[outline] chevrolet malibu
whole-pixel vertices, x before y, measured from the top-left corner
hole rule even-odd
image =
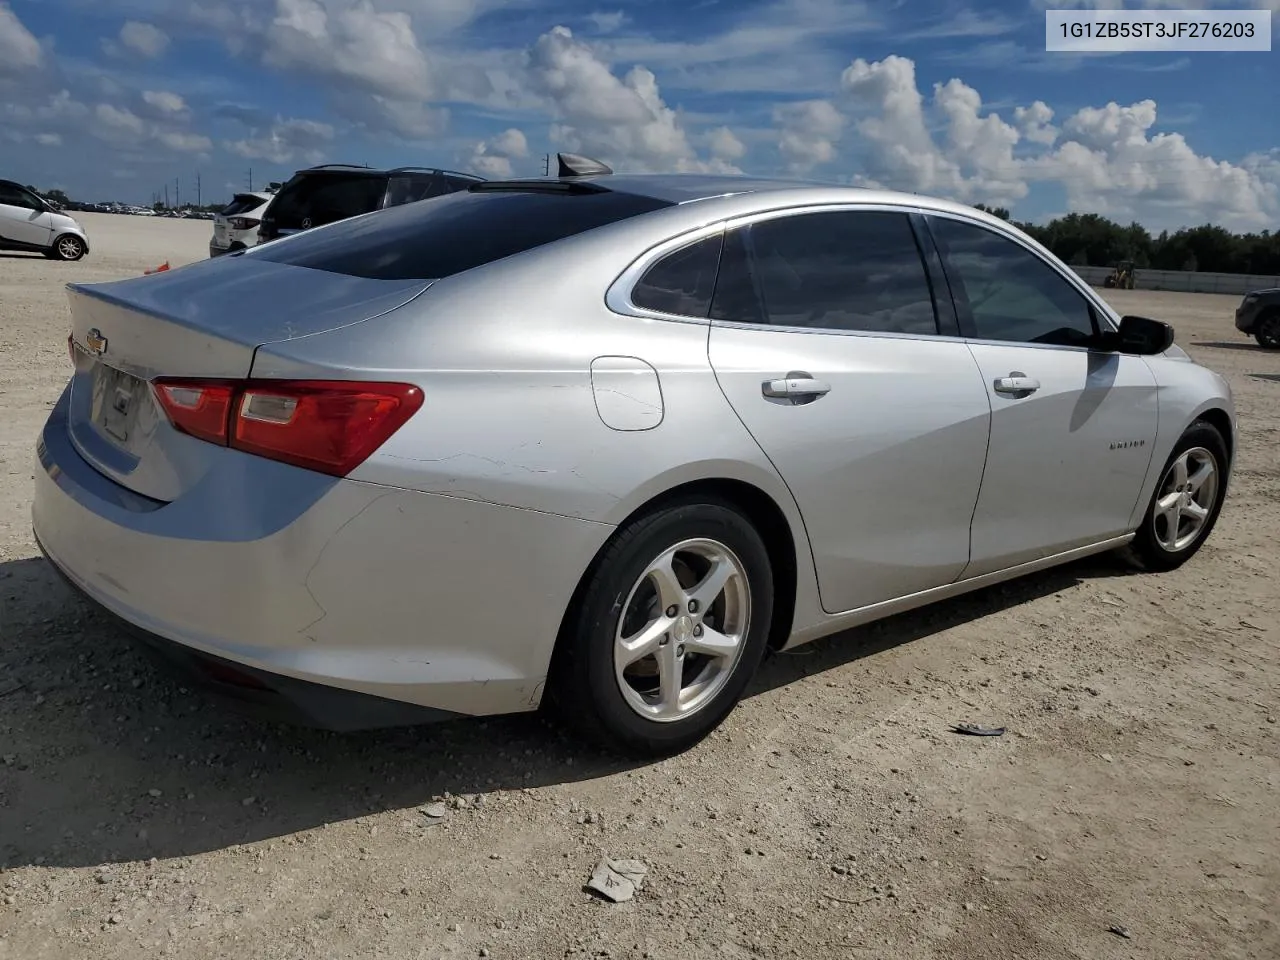
[[[39,437],[33,518],[40,547],[74,587],[216,690],[307,723],[343,729],[554,708],[575,729],[621,751],[655,757],[690,747],[724,720],[766,653],[1101,551],[1125,549],[1148,571],[1167,571],[1189,560],[1212,530],[1226,494],[1237,438],[1229,385],[1174,346],[1172,328],[1156,320],[1120,315],[1056,258],[1009,224],[957,203],[848,187],[718,176],[627,176],[562,160],[560,177],[480,183],[465,191],[360,217],[163,274],[70,287],[72,376]]]

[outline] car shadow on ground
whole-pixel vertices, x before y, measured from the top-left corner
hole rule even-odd
[[[1203,341],[1191,340],[1187,345],[1191,347],[1205,347],[1217,349],[1241,350],[1258,352],[1262,349],[1255,341]]]
[[[44,560],[0,562],[0,600],[5,611],[0,627],[0,773],[0,868],[24,865],[78,866],[190,855],[236,844],[266,840],[361,816],[423,804],[446,793],[468,795],[589,780],[638,766],[585,747],[537,715],[471,720],[367,733],[337,734],[251,720],[158,671],[113,622],[72,595]],[[1100,557],[1045,572],[830,637],[766,660],[747,694],[754,696],[1089,580],[1126,575],[1129,569],[1118,559]]]

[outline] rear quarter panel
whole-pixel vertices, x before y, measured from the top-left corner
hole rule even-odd
[[[424,391],[424,408],[353,475],[352,479],[542,511],[607,525],[601,539],[648,501],[681,484],[708,479],[733,479],[758,487],[779,505],[791,528],[800,568],[797,620],[820,618],[807,539],[791,493],[725,401],[707,359],[707,323],[640,319],[613,314],[604,303],[606,288],[647,246],[622,223],[437,282],[412,303],[379,318],[325,335],[262,346],[254,363],[254,377],[332,376],[408,380]],[[638,358],[657,372],[663,411],[651,429],[613,430],[598,414],[591,378],[591,362],[601,357]],[[652,237],[655,243],[668,235],[660,229]]]

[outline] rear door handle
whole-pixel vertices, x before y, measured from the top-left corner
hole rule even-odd
[[[1023,396],[1032,394],[1040,388],[1040,383],[1037,379],[1015,372],[1006,377],[998,378],[994,381],[994,390],[1002,395]]]
[[[761,386],[762,395],[768,398],[779,399],[790,399],[794,402],[810,402],[823,396],[831,390],[830,384],[814,378],[806,371],[791,371],[786,377],[764,381]]]

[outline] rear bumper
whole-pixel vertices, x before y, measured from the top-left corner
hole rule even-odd
[[[96,471],[80,456],[68,438],[66,394],[47,420],[38,445],[32,516],[35,535],[47,557],[80,592],[189,664],[223,661],[246,668],[276,694],[296,700],[296,681],[431,709],[435,714],[488,715],[536,709],[559,625],[576,583],[611,528],[605,525],[444,495],[429,494],[328,477],[221,448],[209,472],[170,504],[136,496]],[[323,725],[344,728],[367,724],[332,716]],[[307,707],[311,714],[346,708]]]
[[[458,718],[458,714],[271,673],[208,654],[145,631],[114,613],[89,595],[45,550],[37,535],[36,541],[53,568],[80,598],[105,615],[137,643],[160,669],[234,710],[257,719],[340,732],[424,724]]]

